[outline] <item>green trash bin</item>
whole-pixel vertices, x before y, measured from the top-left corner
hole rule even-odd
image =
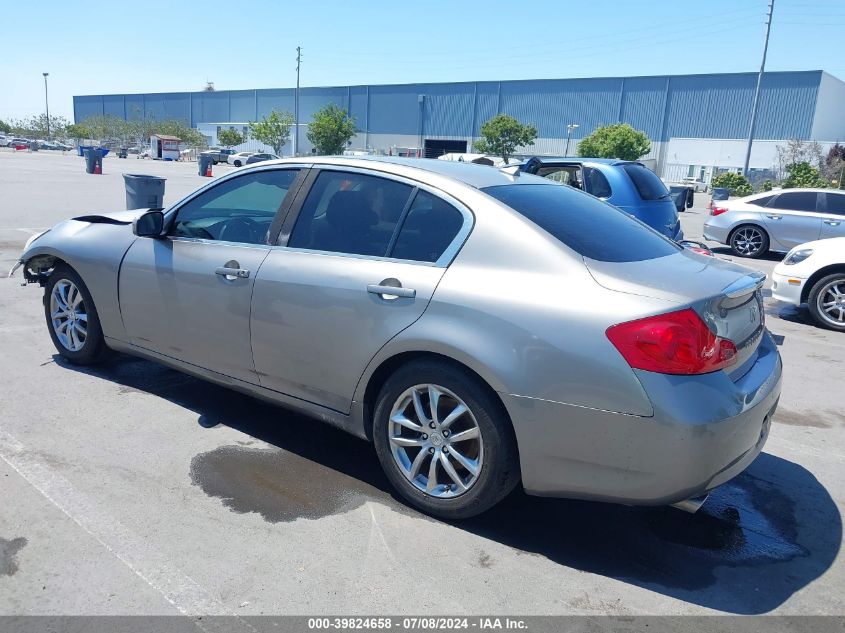
[[[163,199],[166,179],[153,176],[137,174],[124,174],[125,187],[126,193],[126,210],[153,208],[163,208]]]

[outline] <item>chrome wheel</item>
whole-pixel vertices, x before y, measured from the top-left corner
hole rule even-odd
[[[832,325],[838,328],[845,326],[845,279],[835,279],[826,284],[819,292],[816,299],[816,304],[819,316]]]
[[[433,497],[450,498],[463,494],[477,482],[483,466],[483,445],[480,428],[472,412],[460,398],[449,390],[434,384],[421,384],[408,389],[399,396],[392,408],[388,424],[388,437],[392,456],[403,475],[418,489]]]
[[[50,317],[52,326],[58,340],[64,348],[72,352],[78,352],[84,347],[87,337],[88,317],[82,293],[74,283],[66,279],[61,279],[54,286],[50,296]]]
[[[742,256],[752,256],[758,253],[762,249],[764,241],[764,237],[761,230],[753,227],[744,227],[737,230],[732,239],[733,248]]]

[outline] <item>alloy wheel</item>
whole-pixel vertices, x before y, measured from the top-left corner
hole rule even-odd
[[[50,297],[50,317],[52,326],[58,340],[64,348],[72,352],[78,352],[84,347],[87,337],[88,317],[82,293],[74,283],[66,279],[61,279],[54,285]]]
[[[845,326],[845,279],[834,279],[824,286],[817,295],[816,302],[819,315],[826,321],[832,325],[839,328]]]
[[[483,465],[483,445],[480,427],[468,406],[453,392],[434,384],[421,384],[408,389],[398,397],[392,408],[388,424],[388,437],[392,456],[396,464],[407,480],[420,491],[437,498],[452,498],[465,493],[478,481]]]
[[[736,251],[744,256],[751,256],[757,253],[761,250],[764,241],[762,232],[758,229],[751,227],[745,227],[738,230],[735,234],[732,240],[733,245]]]

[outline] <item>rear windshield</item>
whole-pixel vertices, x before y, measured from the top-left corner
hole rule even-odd
[[[623,164],[621,167],[631,179],[640,196],[644,200],[656,200],[668,197],[668,191],[665,185],[656,174],[644,166],[632,163],[633,164]]]
[[[595,260],[613,262],[640,261],[671,255],[679,251],[680,247],[619,209],[588,194],[563,185],[550,184],[546,185],[505,185],[483,188],[484,192],[520,213],[582,256]]]
[[[712,200],[729,200],[729,190],[726,188],[714,188],[712,194]]]

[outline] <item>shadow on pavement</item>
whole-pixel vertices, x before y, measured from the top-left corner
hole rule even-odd
[[[716,255],[732,257],[735,263],[744,264],[752,267],[755,258],[745,258],[738,256],[727,246],[712,246],[711,249]],[[762,261],[781,262],[786,254],[769,251],[756,259]]]
[[[634,508],[593,502],[534,498],[517,491],[493,510],[471,520],[455,523],[455,527],[568,567],[609,577],[701,606],[736,614],[761,614],[773,610],[825,572],[836,558],[842,541],[842,518],[829,493],[809,471],[797,464],[763,452],[747,471],[714,492],[698,514],[690,515],[671,508]],[[258,512],[269,522],[319,517],[346,511],[366,501],[375,501],[423,520],[428,520],[394,499],[370,444],[321,423],[150,362],[122,356],[96,368],[72,367],[55,355],[58,365],[117,383],[122,392],[140,391],[170,400],[199,415],[197,432],[212,432],[219,423],[278,448],[226,446],[196,456],[186,468],[194,484],[235,512]]]

